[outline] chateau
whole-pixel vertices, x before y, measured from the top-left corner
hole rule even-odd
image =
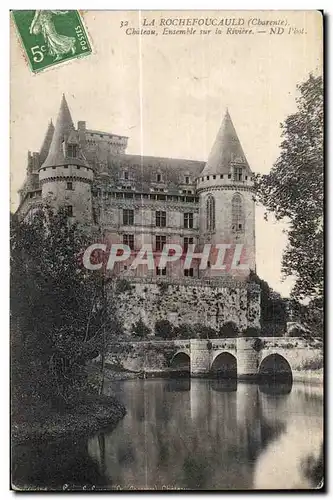
[[[128,138],[111,133],[87,128],[86,122],[80,120],[75,127],[64,95],[55,126],[50,122],[40,152],[28,153],[27,175],[20,192],[19,218],[31,216],[44,200],[55,207],[65,206],[69,217],[88,227],[98,229],[106,242],[127,244],[131,250],[130,261],[116,263],[112,273],[136,284],[138,292],[118,306],[125,316],[128,330],[132,321],[141,317],[153,329],[154,320],[166,318],[176,324],[183,321],[202,321],[216,328],[231,320],[242,330],[249,326],[259,326],[260,296],[256,286],[247,282],[248,273],[255,268],[255,209],[253,195],[253,174],[247,161],[228,111],[225,115],[208,158],[207,162],[126,154]],[[224,256],[225,270],[214,270],[215,253],[208,256],[207,266],[202,270],[194,254],[190,269],[183,269],[184,256],[160,269],[157,262],[166,244],[179,244],[185,253],[192,247],[198,255],[207,243],[215,248],[222,244],[226,247]],[[156,267],[149,270],[143,265],[132,269],[130,263],[144,245],[152,245]],[[161,304],[157,306],[156,284],[164,282],[170,287]],[[242,249],[235,266],[229,265],[234,258],[236,246]],[[189,296],[189,291],[196,289],[196,297]]]

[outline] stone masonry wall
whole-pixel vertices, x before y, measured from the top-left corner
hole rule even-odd
[[[131,333],[133,324],[141,318],[154,334],[156,320],[166,319],[176,326],[183,324],[194,324],[201,323],[217,330],[224,324],[231,321],[237,325],[240,331],[245,330],[248,326],[259,327],[260,311],[260,294],[248,293],[248,287],[242,283],[237,283],[232,286],[177,285],[164,283],[132,283],[129,290],[123,292],[116,297],[117,314],[125,333]]]

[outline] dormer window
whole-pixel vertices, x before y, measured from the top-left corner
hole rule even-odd
[[[240,181],[242,180],[243,170],[241,167],[234,167],[234,181]]]
[[[70,158],[77,158],[78,148],[79,147],[75,144],[68,144],[67,149],[67,156]]]
[[[185,176],[185,184],[189,184],[190,182],[190,177],[189,176]]]
[[[128,171],[125,171],[124,174],[124,178],[125,180],[129,180],[129,175]]]
[[[156,181],[158,182],[162,182],[162,174],[161,173],[157,173],[156,177]]]

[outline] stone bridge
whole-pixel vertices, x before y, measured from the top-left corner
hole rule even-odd
[[[156,340],[131,342],[127,345],[127,354],[116,358],[118,364],[122,364],[125,369],[157,376],[172,372],[189,372],[191,377],[218,376],[237,377],[238,379],[255,378],[259,375],[269,375],[276,374],[289,375],[295,378],[302,372],[319,368],[322,363],[322,345],[320,341],[308,340],[302,338],[272,337],[253,338],[237,337],[239,338],[215,339],[200,340],[196,339],[160,341]],[[108,357],[109,363],[115,363],[115,355],[111,351]]]
[[[253,378],[259,375],[284,374],[297,375],[297,373],[320,365],[320,361],[322,357],[321,344],[317,341],[310,342],[302,338],[245,338],[218,339],[204,340],[192,339],[188,341],[175,341],[177,351],[171,361],[171,366],[185,366],[185,361],[187,356],[191,376],[203,376],[211,374],[218,374],[232,376],[239,378]]]

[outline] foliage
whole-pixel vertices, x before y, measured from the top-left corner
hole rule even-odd
[[[28,221],[18,221],[14,216],[11,223],[11,325],[12,369],[14,396],[25,393],[25,397],[48,401],[66,401],[87,383],[85,364],[101,350],[105,341],[104,326],[108,319],[105,296],[106,283],[103,274],[89,271],[82,264],[82,252],[89,244],[87,235],[81,231],[77,225],[69,221],[64,211],[54,212],[46,206],[41,209]]]
[[[159,282],[158,286],[160,290],[161,295],[162,294],[166,293],[169,287],[170,286],[166,283],[162,283],[164,282],[160,283]]]
[[[256,338],[254,341],[252,346],[253,348],[256,352],[260,352],[264,347],[265,346],[265,342],[260,339],[261,338]]]
[[[141,317],[136,324],[135,322],[132,326],[132,333],[137,337],[142,338],[140,339],[147,337],[151,332],[148,326],[146,326]]]
[[[281,145],[281,152],[279,157],[268,175],[258,176],[257,181],[257,189],[259,200],[266,206],[268,210],[273,212],[278,220],[285,220],[288,224],[288,246],[283,256],[282,266],[284,275],[292,275],[296,277],[296,281],[293,291],[293,296],[298,299],[309,298],[314,299],[323,297],[323,212],[324,204],[323,135],[323,78],[310,75],[306,81],[298,85],[299,96],[296,100],[297,110],[294,114],[289,115],[281,126],[283,139]]]
[[[196,324],[198,325],[195,325],[196,336],[200,338],[201,339],[213,339],[217,337],[217,333],[212,327],[201,324]]]
[[[307,305],[303,304],[298,301],[294,299],[289,302],[289,308],[292,319],[293,320],[299,323],[309,330],[308,336],[313,336],[319,338],[323,338],[324,326],[323,299],[318,298],[310,301]],[[303,330],[301,336],[306,336]]]
[[[245,337],[258,337],[260,334],[260,329],[259,329],[255,327],[248,327],[242,332],[242,336]]]
[[[163,319],[158,321],[155,324],[155,335],[164,339],[169,339],[174,337],[174,332],[173,325],[167,320]]]
[[[179,327],[174,327],[174,333],[177,338],[188,339],[194,338],[195,337],[195,333],[194,329],[192,325],[186,324],[185,323],[178,326]]]
[[[229,321],[231,322],[227,322],[220,327],[218,334],[219,338],[234,338],[238,336],[239,332],[237,325],[233,322]]]
[[[132,290],[132,286],[127,280],[123,279],[119,280],[118,279],[116,286],[116,294],[120,294],[133,291]]]
[[[262,280],[255,272],[251,271],[248,280],[248,282],[253,282],[259,285],[261,294],[260,301],[261,312],[260,313],[260,319],[262,334],[264,336],[276,336],[277,331],[282,333],[286,330],[287,316],[287,305],[286,300],[281,298],[281,295],[271,289],[266,281]]]

